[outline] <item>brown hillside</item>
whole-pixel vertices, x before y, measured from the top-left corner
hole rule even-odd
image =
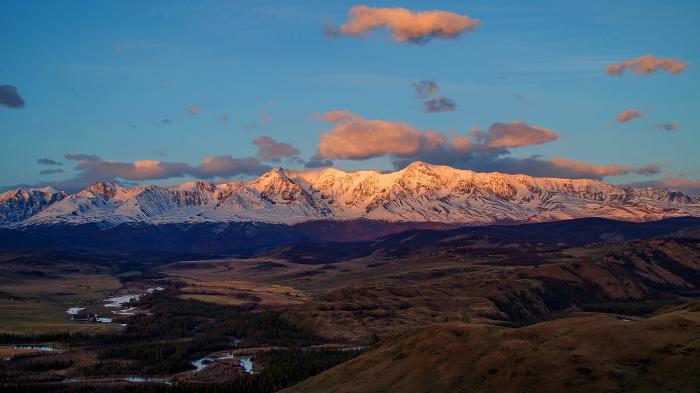
[[[644,320],[628,321],[606,316],[590,316],[549,321],[521,328],[511,328],[474,324],[439,324],[413,330],[391,338],[374,350],[286,390],[285,392],[499,392],[698,392],[700,388],[700,308],[697,303]]]

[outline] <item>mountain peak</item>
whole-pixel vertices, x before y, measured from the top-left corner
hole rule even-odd
[[[193,181],[174,186],[143,186],[127,189],[113,183],[97,182],[79,193],[64,199],[63,194],[49,198],[46,192],[19,192],[18,196],[0,198],[0,225],[20,226],[33,224],[80,223],[95,222],[110,225],[128,222],[167,223],[188,223],[192,220],[220,222],[245,221],[288,224],[319,219],[370,219],[390,221],[436,222],[467,225],[482,225],[503,222],[513,223],[551,221],[595,216],[630,221],[645,221],[684,216],[700,216],[700,199],[662,189],[625,189],[595,180],[542,178],[496,173],[480,173],[417,161],[396,172],[358,171],[348,173],[331,168],[297,171],[276,167],[252,181],[217,185],[202,181]]]
[[[118,189],[118,185],[114,183],[107,183],[98,181],[90,185],[86,190],[94,193],[99,195],[103,195],[109,197],[114,197]]]

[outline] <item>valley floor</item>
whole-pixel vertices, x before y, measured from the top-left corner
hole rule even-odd
[[[650,239],[612,242],[550,242],[508,231],[504,233],[424,232],[396,234],[371,244],[369,253],[356,243],[299,244],[273,249],[250,258],[154,256],[146,254],[102,255],[83,253],[0,253],[0,387],[5,391],[82,391],[265,392],[278,391],[331,392],[426,391],[515,392],[582,391],[620,392],[697,391],[700,359],[700,241],[695,230]]]

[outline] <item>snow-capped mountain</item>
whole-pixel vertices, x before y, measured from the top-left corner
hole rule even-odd
[[[65,198],[68,194],[49,187],[34,189],[17,189],[8,191],[0,194],[0,225],[6,225],[18,222],[34,215],[49,206]]]
[[[152,185],[128,188],[114,184],[96,183],[73,195],[47,190],[13,190],[0,195],[0,219],[3,226],[19,227],[42,225],[97,223],[103,226],[111,226],[123,223],[187,223],[244,221],[289,224],[321,219],[330,220],[369,219],[389,221],[436,222],[471,225],[482,225],[505,222],[536,222],[589,217],[602,217],[632,221],[646,221],[679,216],[700,216],[700,198],[664,189],[625,189],[595,180],[542,178],[494,173],[481,173],[415,162],[402,170],[391,173],[371,171],[343,172],[332,168],[312,171],[294,171],[277,168],[249,182],[214,184],[197,181],[170,187]]]

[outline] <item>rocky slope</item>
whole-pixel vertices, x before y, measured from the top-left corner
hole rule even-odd
[[[15,189],[0,194],[0,225],[5,224],[5,225],[19,222],[36,214],[51,205],[65,198],[68,194],[49,187],[37,189]]]
[[[556,179],[494,173],[481,173],[415,162],[402,170],[391,173],[360,171],[348,173],[333,169],[298,172],[277,168],[250,182],[214,184],[197,181],[170,187],[152,185],[127,188],[114,184],[96,183],[76,194],[42,192],[43,197],[27,197],[19,204],[9,197],[0,199],[0,225],[15,226],[98,223],[102,226],[111,226],[123,223],[188,223],[245,221],[289,224],[320,219],[343,220],[362,218],[395,222],[435,222],[472,225],[502,223],[550,221],[586,217],[603,217],[632,221],[646,221],[679,216],[700,216],[700,199],[665,189],[625,189],[594,180]],[[15,190],[1,195],[30,194],[38,190]]]

